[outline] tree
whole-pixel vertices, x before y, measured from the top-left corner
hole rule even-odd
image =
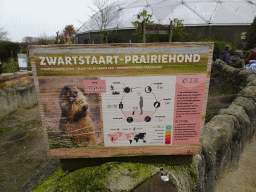
[[[0,41],[7,41],[8,40],[7,35],[8,37],[8,31],[6,31],[5,32],[4,27],[0,27]]]
[[[104,43],[104,36],[103,32],[106,31],[107,28],[111,21],[118,18],[118,14],[117,7],[115,4],[115,2],[110,3],[110,0],[93,0],[93,5],[97,8],[95,9],[89,7],[92,11],[94,13],[91,17],[92,20],[95,21],[96,24],[99,28],[100,33],[100,37],[101,43]],[[117,25],[118,27],[118,24]]]
[[[183,20],[180,20],[176,18],[175,17],[172,21],[173,29],[172,38],[172,42],[174,42],[178,40],[184,39],[187,34],[186,30],[185,32],[185,28],[183,25]],[[139,33],[139,24],[143,22],[148,23],[153,23],[155,22],[151,21],[152,17],[151,13],[150,15],[146,10],[144,10],[136,15],[138,20],[131,23],[136,27],[135,34],[135,35],[142,39],[143,35],[144,34]],[[151,35],[146,35],[147,39],[147,42],[169,42],[169,35],[159,34],[149,34]]]
[[[65,41],[67,44],[74,43],[75,41],[75,37],[73,36],[77,33],[76,32],[73,26],[73,25],[66,25],[66,26],[63,32],[64,32],[65,40]]]
[[[172,22],[173,28],[172,42],[174,42],[181,39],[184,39],[187,34],[187,31],[186,33],[185,28],[182,22],[184,21],[182,20],[177,19],[179,18],[174,18]]]
[[[151,21],[152,17],[152,14],[148,14],[148,13],[144,8],[143,11],[137,14],[137,18],[138,20],[131,23],[136,27],[136,29],[134,35],[138,36],[141,40],[142,42],[143,34],[142,35],[139,31],[139,27],[140,23],[144,23],[143,22],[146,24],[147,23],[153,23],[155,22]],[[149,35],[145,36],[148,38],[149,38]]]
[[[138,20],[134,22],[131,23],[136,27],[139,27],[139,23],[145,22],[146,23],[154,23],[152,20],[151,22],[152,16],[153,15],[149,14],[148,13],[144,8],[143,11],[137,14],[137,18]]]
[[[27,36],[25,37],[21,40],[25,43],[29,44],[33,44],[37,42],[37,39],[35,37]]]
[[[252,24],[250,26],[247,32],[246,37],[246,43],[248,48],[252,48],[256,41],[256,17],[255,17]]]
[[[6,62],[10,59],[12,58],[13,59],[17,59],[17,54],[18,54],[20,50],[20,46],[19,43],[15,43],[8,41],[0,41],[0,59],[2,62]]]
[[[55,37],[53,36],[47,36],[45,33],[45,32],[39,37],[35,38],[36,40],[36,44],[41,45],[55,44]]]

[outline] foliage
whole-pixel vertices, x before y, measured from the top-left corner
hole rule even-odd
[[[1,41],[0,44],[0,59],[2,62],[6,62],[11,58],[17,59],[17,54],[19,53],[20,49],[20,45],[17,43],[15,43],[7,41]]]
[[[28,56],[29,52],[28,48],[24,48],[20,50],[20,53],[23,54],[27,54]]]
[[[246,43],[248,48],[252,48],[256,41],[256,17],[255,17],[250,27],[247,32],[246,37]]]
[[[180,20],[176,18],[174,18],[172,22],[173,28],[172,42],[174,42],[180,39],[184,39],[185,37],[186,35],[187,37],[187,31],[186,33],[185,28],[182,22],[184,21],[182,20]]]
[[[183,20],[180,20],[176,18],[175,17],[172,21],[173,28],[172,41],[173,42],[177,41],[181,39],[184,39],[187,34],[187,33],[183,24]],[[143,11],[137,14],[137,18],[138,20],[131,23],[136,27],[135,34],[133,34],[137,36],[141,39],[143,38],[143,34],[139,33],[139,24],[143,22],[148,23],[153,23],[155,22],[151,21],[153,15],[152,14],[148,14],[148,12],[144,9]],[[163,34],[149,34],[151,35],[146,35],[147,42],[168,42],[169,40],[169,35]]]
[[[101,43],[104,43],[104,35],[103,33],[107,28],[111,21],[112,23],[117,17],[118,19],[118,11],[116,11],[117,7],[115,3],[116,2],[112,2],[109,0],[93,0],[92,2],[96,9],[94,9],[90,7],[88,7],[92,10],[93,14],[91,17],[92,20],[96,23],[99,28],[100,34]],[[116,24],[117,26],[118,29],[118,20]]]
[[[131,23],[136,27],[140,26],[139,25],[139,23],[145,22],[146,23],[153,23],[153,21],[151,21],[153,15],[152,14],[148,14],[148,13],[144,8],[143,11],[137,14],[137,18],[138,20]]]
[[[9,59],[11,60],[8,62],[3,62],[2,69],[2,73],[11,73],[19,71],[19,67],[18,62],[13,59]]]
[[[39,38],[37,43],[40,45],[48,45],[48,40],[43,38]]]
[[[216,71],[212,73],[210,77],[212,82],[209,88],[208,100],[207,105],[206,115],[205,119],[205,123],[209,122],[215,115],[218,115],[220,109],[227,108],[233,101],[237,96],[237,94],[242,90],[234,86],[234,79],[230,78],[224,74],[223,75],[221,71]]]
[[[40,35],[42,36],[37,37],[33,37],[27,36],[22,39],[23,43],[30,45],[36,44],[37,45],[42,45],[55,44],[55,37],[51,36],[46,36],[45,32],[44,34]],[[64,34],[63,37],[64,39]]]
[[[22,40],[23,42],[29,44],[33,44],[37,42],[37,38],[29,36],[25,36],[27,37],[23,37]]]
[[[19,66],[18,62],[13,59],[10,59],[10,60],[6,62],[2,62],[3,66],[2,64],[2,73],[11,73],[19,71]],[[28,57],[27,64],[27,71],[32,71],[31,63],[29,58]]]
[[[108,32],[104,32],[103,35],[104,43],[126,43],[126,40],[123,35],[110,33]]]
[[[55,42],[55,38],[52,36],[46,36],[45,32],[44,34],[39,37],[35,38],[34,44],[43,45],[54,44]]]
[[[21,49],[19,43],[15,43],[7,41],[4,41],[0,42],[0,60],[2,63],[2,73],[12,73],[18,71],[19,71],[19,66],[17,60],[17,56],[19,53],[28,54],[28,49]],[[28,65],[27,70],[31,70],[31,64],[28,56]]]
[[[148,43],[155,42],[168,42],[169,40],[169,35],[165,34],[149,34],[151,35],[147,35],[147,41]]]
[[[137,18],[138,20],[131,23],[136,27],[134,35],[138,36],[140,40],[138,41],[141,42],[142,42],[143,36],[143,34],[139,33],[139,24],[143,22],[146,23],[153,23],[155,22],[151,21],[153,15],[152,14],[148,14],[148,13],[144,8],[143,11],[137,14]],[[150,38],[149,37],[149,35],[146,35],[146,39]]]
[[[75,41],[75,37],[73,36],[77,33],[76,32],[73,26],[74,25],[66,25],[66,26],[63,32],[64,32],[65,39],[66,43],[74,43]]]
[[[186,30],[185,32],[185,27],[183,25],[183,20],[180,20],[176,18],[172,21],[173,27],[173,29],[172,42],[176,42],[182,40],[180,39],[184,39],[187,34]],[[167,34],[152,34],[147,36],[147,42],[169,42],[169,35]]]
[[[213,37],[215,38],[209,38],[201,40],[201,41],[206,42],[214,42],[214,49],[216,49],[218,53],[218,57],[219,59],[219,55],[222,50],[223,50],[226,45],[230,45],[231,47],[231,52],[230,50],[231,55],[237,48],[237,45],[232,43],[228,43],[224,41],[219,40],[217,37]]]
[[[7,35],[8,37],[8,31],[5,31],[3,27],[0,27],[0,41],[7,41],[8,40]]]

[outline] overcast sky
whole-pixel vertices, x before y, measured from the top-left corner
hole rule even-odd
[[[44,0],[40,1],[36,0],[0,0],[0,28],[4,27],[5,30],[9,32],[8,38],[12,41],[17,42],[21,42],[23,37],[29,36],[36,37],[43,36],[44,34],[47,36],[56,36],[56,31],[63,31],[66,25],[72,24],[77,30],[82,24],[79,22],[83,23],[88,20],[90,15],[92,15],[92,10],[87,6],[93,7],[92,0]]]

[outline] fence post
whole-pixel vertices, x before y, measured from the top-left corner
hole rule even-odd
[[[146,43],[146,25],[145,21],[142,22],[143,32],[143,43]]]
[[[173,33],[173,28],[172,21],[170,21],[169,32],[169,42],[173,42],[171,41]]]

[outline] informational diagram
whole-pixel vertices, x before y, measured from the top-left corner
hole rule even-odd
[[[171,130],[173,126],[175,92],[176,76],[141,76],[139,77],[102,77],[101,80],[106,80],[106,93],[101,93],[102,99],[103,120],[104,132],[104,146],[133,146],[156,145],[167,145],[171,144]]]

